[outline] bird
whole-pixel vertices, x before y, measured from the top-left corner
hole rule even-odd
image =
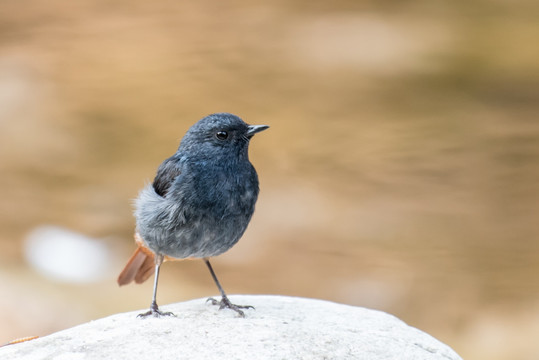
[[[259,192],[259,184],[257,172],[249,160],[248,151],[249,144],[254,135],[270,127],[266,125],[249,125],[238,116],[228,113],[215,113],[202,118],[190,127],[183,137],[177,150],[173,155],[162,162],[153,181],[143,188],[135,201],[134,215],[136,220],[135,237],[137,248],[116,280],[120,286],[134,282],[141,283],[154,274],[152,302],[148,311],[137,316],[142,317],[176,316],[172,313],[161,311],[156,302],[157,289],[160,267],[164,261],[187,259],[203,259],[221,295],[221,300],[207,299],[214,305],[219,305],[219,309],[229,308],[244,318],[243,309],[254,308],[249,305],[236,305],[229,300],[210,263],[210,258],[224,253],[237,243],[244,233],[252,217]]]

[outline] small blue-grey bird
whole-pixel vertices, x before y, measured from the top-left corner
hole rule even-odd
[[[131,282],[142,283],[155,272],[152,302],[149,311],[138,316],[145,317],[151,315],[156,317],[174,314],[159,310],[156,300],[159,271],[162,261],[191,258],[203,258],[221,294],[221,301],[210,299],[214,305],[231,309],[244,316],[243,310],[252,306],[236,305],[230,302],[216,276],[209,261],[209,257],[220,255],[236,244],[245,231],[254,211],[259,191],[258,176],[248,157],[248,147],[250,140],[255,134],[269,127],[265,125],[248,125],[237,116],[227,113],[216,113],[203,118],[193,125],[184,136],[176,153],[160,165],[153,183],[148,185],[140,192],[135,205],[136,228],[135,237],[138,247],[119,276],[117,281],[120,286]]]

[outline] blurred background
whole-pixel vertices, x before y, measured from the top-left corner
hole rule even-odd
[[[0,344],[19,337],[46,334],[114,313],[148,308],[152,282],[119,288],[114,280],[134,249],[132,201],[146,182],[151,181],[160,162],[173,153],[187,128],[209,112],[233,112],[252,124],[268,124],[272,128],[253,139],[249,153],[261,180],[261,192],[254,217],[243,239],[230,251],[211,262],[228,293],[277,294],[318,298],[390,312],[453,347],[464,359],[536,359],[539,355],[539,220],[539,21],[539,3],[532,1],[284,1],[262,2],[209,0],[187,3],[172,1],[1,1],[0,7]],[[159,305],[218,294],[202,261],[165,263],[160,280]]]

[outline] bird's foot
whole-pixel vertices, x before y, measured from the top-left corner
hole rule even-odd
[[[171,316],[175,317],[176,316],[174,313],[170,312],[162,312],[154,302],[150,307],[149,311],[137,315],[137,317],[144,318],[151,316],[158,318],[158,317]]]
[[[253,306],[249,305],[236,305],[230,302],[229,298],[225,296],[223,297],[222,297],[220,301],[218,301],[213,298],[209,298],[208,297],[207,302],[211,302],[212,305],[219,305],[219,310],[226,308],[230,309],[234,311],[241,317],[245,317],[245,316],[244,312],[240,309],[255,309]]]

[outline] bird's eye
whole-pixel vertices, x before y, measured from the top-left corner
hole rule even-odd
[[[228,137],[228,133],[225,131],[219,131],[216,133],[216,137],[220,140],[226,140]]]

